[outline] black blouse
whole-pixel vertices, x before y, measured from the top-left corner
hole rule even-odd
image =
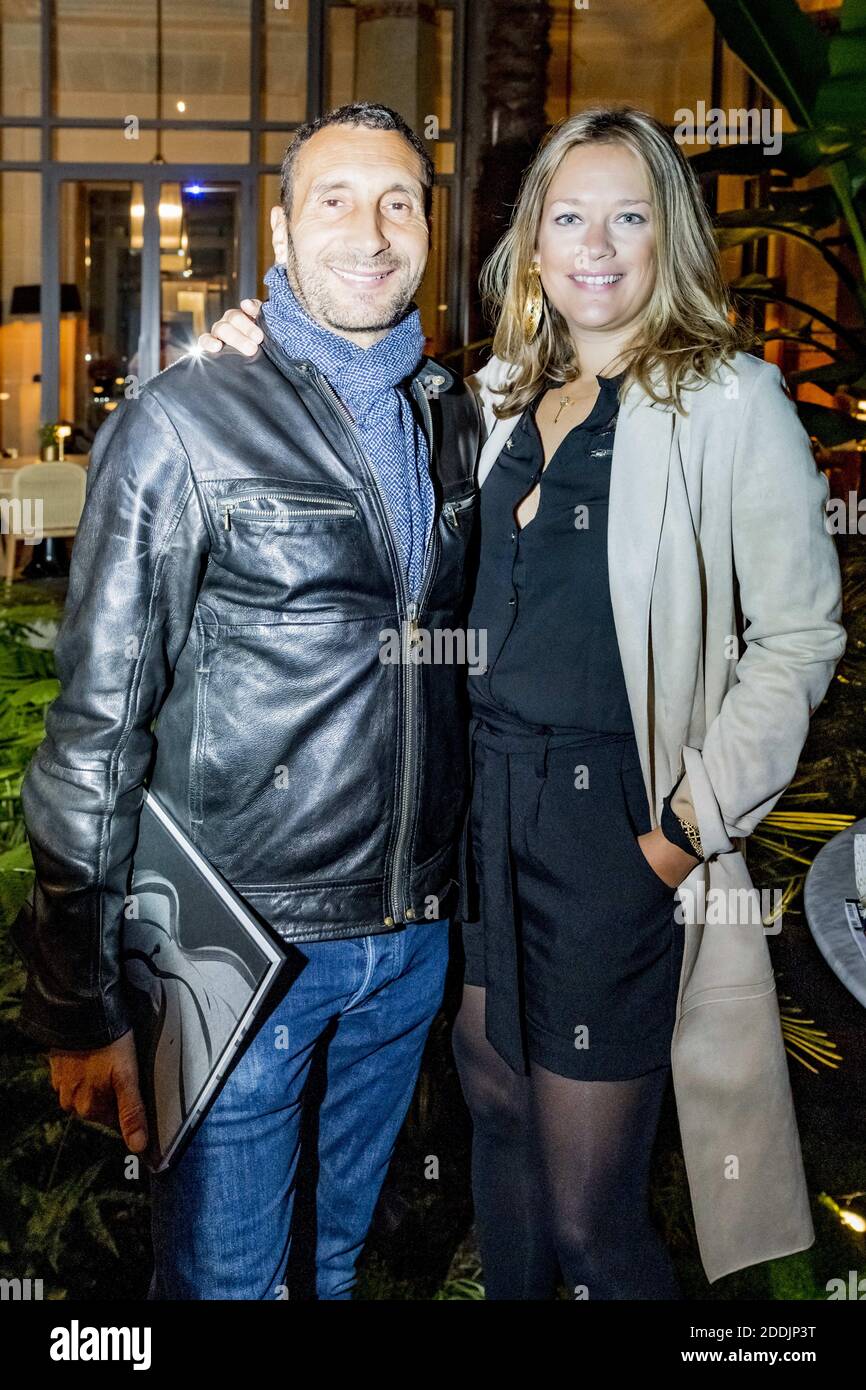
[[[632,721],[616,638],[607,576],[607,526],[609,477],[621,377],[597,378],[601,391],[588,417],[565,436],[547,468],[543,470],[543,446],[534,414],[541,396],[525,411],[481,489],[479,570],[468,626],[487,633],[487,671],[469,680],[473,712],[482,718],[486,707],[528,724],[558,731],[630,732]],[[514,509],[540,479],[539,505],[535,516],[523,529],[517,526]]]
[[[634,730],[615,629],[608,580],[607,539],[610,469],[623,372],[613,377],[597,376],[600,393],[589,415],[565,436],[545,470],[543,445],[534,414],[542,395],[524,412],[480,491],[480,562],[467,625],[476,632],[487,632],[486,670],[469,678],[472,713],[483,720],[485,711],[552,732],[582,731],[624,733]],[[666,800],[661,828],[668,839],[695,853],[669,804],[671,792]],[[515,519],[515,508],[540,480],[539,502],[535,517],[521,529]]]

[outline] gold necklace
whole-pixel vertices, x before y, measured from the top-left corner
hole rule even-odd
[[[574,404],[578,403],[577,398],[573,398],[566,394],[567,395],[560,396],[559,401],[560,401],[559,408],[553,421],[553,425],[555,426],[563,409]]]

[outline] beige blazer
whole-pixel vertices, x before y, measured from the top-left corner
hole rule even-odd
[[[815,1240],[765,927],[744,856],[745,839],[771,810],[794,776],[813,712],[823,699],[845,646],[838,556],[824,520],[830,484],[816,466],[809,441],[778,367],[740,352],[701,389],[685,396],[687,416],[656,404],[635,384],[622,399],[612,454],[608,530],[609,582],[615,625],[653,825],[658,825],[663,801],[683,767],[708,863],[699,864],[676,890],[687,933],[670,1061],[683,1149],[701,1259],[710,1283],[737,1269],[808,1248]],[[469,382],[479,396],[489,431],[477,472],[482,484],[520,417],[496,422],[491,391],[510,369],[494,357]],[[735,585],[739,585],[743,642],[736,648]]]

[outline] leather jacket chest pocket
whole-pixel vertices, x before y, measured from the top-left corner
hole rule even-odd
[[[213,601],[222,623],[241,623],[284,620],[288,608],[347,613],[365,609],[376,568],[376,556],[372,554],[363,496],[329,482],[296,484],[292,481],[258,484],[254,479],[244,486],[238,481],[209,500],[219,568],[211,578],[219,590]]]
[[[358,520],[358,512],[349,494],[338,489],[312,489],[299,486],[290,488],[253,491],[215,500],[221,529],[227,532],[235,528],[251,528],[253,536],[258,533],[258,528],[269,527],[305,529],[311,525],[330,525],[337,522]]]
[[[444,520],[451,530],[455,532],[463,531],[464,535],[471,531],[477,502],[477,493],[473,492],[466,496],[444,502],[442,509]]]
[[[442,505],[440,533],[442,542],[441,555],[434,594],[431,598],[433,606],[440,607],[461,603],[466,581],[467,564],[471,562],[477,543],[475,534],[478,505],[477,492],[473,491],[463,496],[444,501]]]

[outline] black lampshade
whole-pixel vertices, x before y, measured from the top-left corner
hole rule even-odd
[[[18,285],[13,288],[10,303],[10,318],[30,314],[39,314],[41,310],[41,285]],[[60,313],[81,312],[82,304],[77,285],[73,283],[63,283],[60,288]]]

